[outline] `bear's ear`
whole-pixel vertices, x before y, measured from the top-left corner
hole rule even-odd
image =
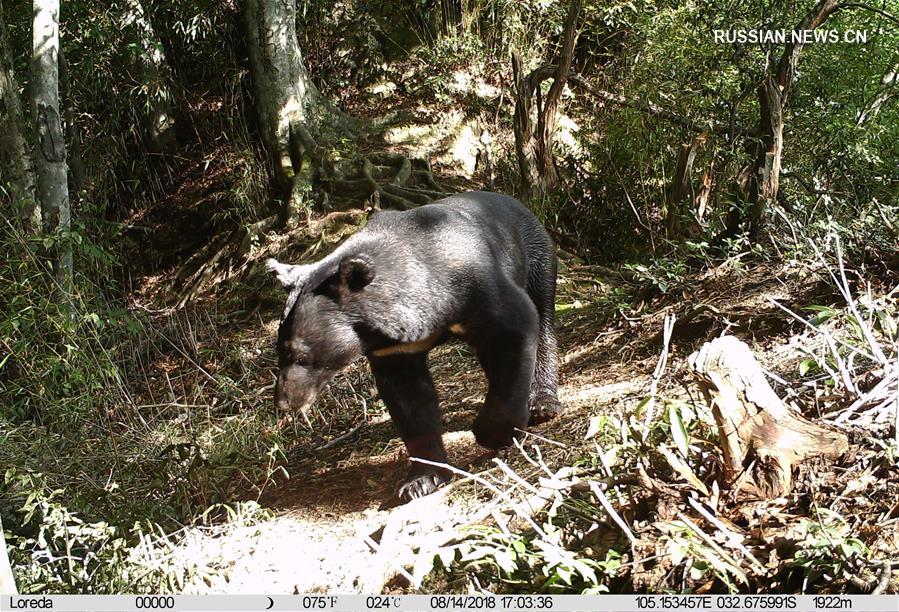
[[[368,285],[374,278],[375,274],[373,263],[370,258],[364,255],[357,254],[343,259],[340,264],[338,270],[338,278],[340,286],[351,292],[355,292],[359,291]]]
[[[315,294],[323,295],[339,303],[346,299],[350,294],[360,291],[374,279],[375,274],[373,264],[369,257],[359,254],[346,256],[337,266],[337,270],[329,276],[314,290]]]
[[[270,257],[266,262],[266,269],[275,275],[277,279],[284,288],[289,290],[295,286],[309,274],[310,265],[293,265],[281,263]]]

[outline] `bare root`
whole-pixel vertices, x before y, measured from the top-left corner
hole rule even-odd
[[[332,165],[333,173],[322,175],[322,182],[332,208],[336,208],[339,202],[354,201],[369,201],[377,208],[408,210],[427,203],[445,195],[435,178],[426,160],[410,158],[402,154],[390,153],[379,153],[361,159],[355,165],[355,169],[349,173],[342,173],[336,165]]]

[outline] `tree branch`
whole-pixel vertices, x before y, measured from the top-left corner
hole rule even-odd
[[[637,110],[660,117],[697,133],[708,132],[723,135],[747,135],[744,130],[737,128],[732,132],[728,127],[710,122],[706,124],[699,123],[651,103],[602,90],[593,86],[581,76],[574,74],[570,74],[567,79],[571,87],[576,87],[604,101],[620,106]],[[556,74],[557,66],[550,64],[534,69],[525,79],[527,91],[532,94],[542,81],[552,78]]]
[[[568,80],[575,86],[596,97],[616,105],[637,110],[660,117],[696,133],[708,132],[727,136],[746,135],[745,131],[737,128],[732,132],[730,128],[710,121],[705,124],[697,122],[689,118],[676,114],[657,105],[595,88],[578,75],[570,75]]]
[[[556,108],[563,92],[568,78],[568,74],[573,57],[573,52],[577,36],[576,22],[581,6],[581,0],[572,0],[569,9],[563,29],[564,37],[558,65],[555,71],[553,82],[547,94],[543,109],[543,113],[548,117],[554,118]],[[547,124],[546,129],[551,131],[553,126]]]
[[[826,189],[818,189],[815,187],[808,181],[802,177],[792,172],[781,171],[781,176],[795,180],[803,189],[808,195],[836,195],[836,192]]]
[[[777,84],[780,89],[781,105],[785,108],[796,67],[805,44],[801,42],[791,42],[786,47],[779,63],[777,73]],[[815,7],[811,9],[794,29],[795,31],[806,30],[813,30],[822,25],[830,15],[840,9],[842,5],[836,0],[819,0]]]
[[[882,86],[871,101],[865,104],[863,109],[860,112],[856,122],[856,127],[860,127],[867,121],[875,117],[879,112],[882,106],[892,97],[896,95],[896,90],[895,86],[899,81],[899,62],[886,71],[881,80]]]
[[[882,9],[877,8],[864,3],[859,3],[853,2],[851,3],[845,3],[840,5],[836,10],[842,10],[854,8],[858,8],[875,13],[899,25],[899,17],[896,16]]]

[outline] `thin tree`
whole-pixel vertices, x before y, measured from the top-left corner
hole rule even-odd
[[[35,195],[35,178],[18,88],[14,73],[10,46],[0,3],[0,167],[4,183],[8,182],[10,191],[9,195],[15,211],[15,215],[23,229],[28,233],[40,231],[41,222],[40,210]]]
[[[150,20],[140,0],[125,0],[124,5],[123,26],[131,32],[134,43],[134,55],[140,72],[137,77],[147,95],[144,133],[150,150],[156,152],[170,151],[176,144],[175,121],[172,106],[174,98],[170,85],[172,77],[163,49]]]
[[[60,78],[60,89],[65,138],[68,145],[67,156],[72,189],[75,193],[76,204],[85,185],[85,175],[84,162],[82,157],[81,134],[76,121],[76,110],[72,95],[71,78],[63,49],[60,48],[59,62]]]
[[[521,57],[517,52],[513,54],[512,61],[516,95],[514,126],[516,149],[523,193],[526,197],[544,193],[558,183],[558,176],[554,164],[553,143],[560,99],[568,80],[577,34],[577,25],[581,7],[581,0],[571,0],[564,25],[558,64],[540,67],[528,74],[524,74]],[[541,82],[552,77],[552,82],[544,100],[540,94]],[[533,99],[536,94],[536,127],[532,116]]]
[[[73,263],[71,243],[67,235],[71,226],[71,214],[67,178],[66,152],[59,111],[59,0],[33,0],[33,42],[31,66],[32,78],[32,101],[35,138],[35,154],[37,170],[37,195],[40,202],[44,233],[49,236],[56,236],[52,253],[54,273],[63,300],[68,299],[71,294]]]

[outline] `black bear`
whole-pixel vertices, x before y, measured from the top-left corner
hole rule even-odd
[[[307,265],[288,265],[269,259],[267,265],[289,293],[279,328],[277,346],[280,369],[275,388],[275,405],[282,410],[305,409],[332,377],[362,355],[368,358],[380,394],[411,457],[446,463],[438,398],[427,364],[428,350],[454,336],[472,345],[489,382],[486,400],[472,426],[477,442],[493,450],[510,444],[517,430],[555,416],[559,412],[557,346],[553,327],[557,263],[551,239],[532,213],[518,199],[494,193],[474,192],[448,197],[406,212],[376,212],[362,229],[319,262]],[[410,474],[396,492],[404,501],[431,493],[450,476],[445,470],[413,461]]]

